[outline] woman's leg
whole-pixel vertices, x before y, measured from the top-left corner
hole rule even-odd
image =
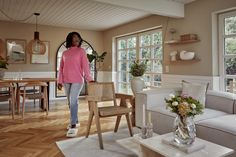
[[[71,120],[71,126],[73,125],[75,126],[78,121],[78,98],[80,93],[83,86],[83,84],[79,83],[72,83],[70,87],[69,102],[70,106]]]
[[[64,84],[65,92],[67,99],[68,103],[67,101],[68,105],[68,106],[70,109],[69,98],[70,93],[71,83],[66,83]]]

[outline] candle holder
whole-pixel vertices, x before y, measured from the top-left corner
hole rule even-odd
[[[141,137],[142,139],[146,139],[147,137],[147,126],[143,126],[141,129]]]
[[[153,136],[153,125],[150,121],[147,125],[146,130],[146,138],[149,138]]]

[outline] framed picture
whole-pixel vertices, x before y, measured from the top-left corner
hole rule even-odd
[[[6,47],[7,51],[6,52],[6,56],[9,56],[9,63],[26,63],[26,40],[20,39],[6,39]]]
[[[45,45],[46,46],[46,50],[45,54],[41,55],[42,54],[32,54],[31,57],[31,64],[48,64],[49,62],[49,56],[50,52],[49,45],[50,47],[49,41],[42,41]]]

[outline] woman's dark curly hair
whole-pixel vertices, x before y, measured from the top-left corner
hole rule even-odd
[[[80,40],[78,47],[80,47],[83,41],[83,39],[82,38],[78,32],[71,32],[67,35],[66,40],[66,48],[68,48],[72,47],[72,43],[73,35],[77,35]]]

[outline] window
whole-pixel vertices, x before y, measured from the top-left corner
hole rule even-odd
[[[144,80],[146,85],[149,86],[157,86],[161,84],[162,64],[163,53],[162,52],[162,33],[161,29],[157,29],[155,30],[149,31],[122,37],[121,38],[117,38],[116,42],[117,52],[117,71],[118,75],[117,84],[117,88],[119,92],[127,93],[131,93],[130,80],[131,82],[132,77],[130,73],[129,72],[130,66],[134,61],[138,59],[141,61],[148,60],[147,65],[147,71],[144,76]]]
[[[233,83],[231,82],[236,82],[236,11],[228,13],[222,14],[219,17],[219,37],[220,59],[219,57],[220,63],[220,70],[222,89],[225,91],[229,91],[231,87],[229,86]]]

